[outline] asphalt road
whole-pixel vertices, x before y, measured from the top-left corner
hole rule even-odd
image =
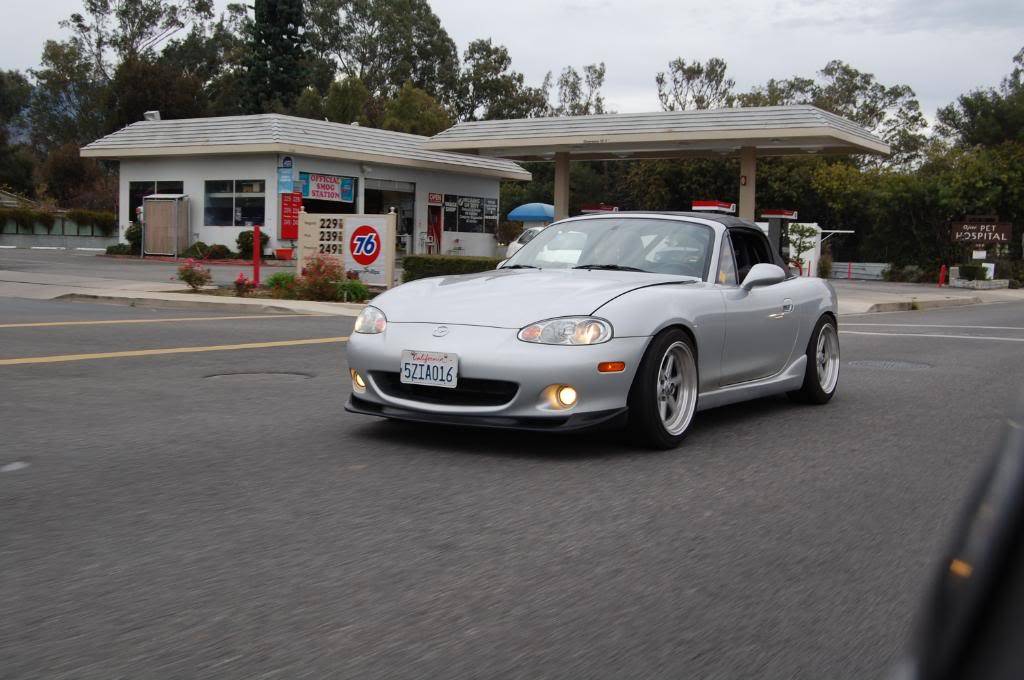
[[[894,661],[947,532],[1024,374],[1024,304],[844,317],[840,393],[827,407],[795,406],[778,397],[700,413],[683,448],[665,453],[636,449],[623,435],[547,436],[387,423],[342,412],[348,393],[343,341],[353,320],[335,317],[214,318],[212,313],[0,299],[0,359],[22,358],[27,363],[0,362],[0,678],[810,678],[880,678]],[[18,326],[10,324],[122,320],[145,322]]]

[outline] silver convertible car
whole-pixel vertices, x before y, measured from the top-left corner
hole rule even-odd
[[[345,409],[357,413],[422,422],[549,431],[578,429],[606,424],[628,424],[638,438],[654,447],[670,448],[683,439],[696,411],[782,392],[801,402],[824,404],[836,393],[840,364],[836,294],[829,283],[820,279],[793,277],[757,226],[731,217],[683,213],[613,213],[565,219],[549,226],[494,271],[416,280],[379,295],[358,317],[347,350],[353,392]]]

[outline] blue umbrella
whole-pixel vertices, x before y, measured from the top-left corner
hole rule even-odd
[[[530,222],[553,221],[554,217],[554,210],[553,205],[542,203],[529,203],[520,206],[508,212],[507,220]]]

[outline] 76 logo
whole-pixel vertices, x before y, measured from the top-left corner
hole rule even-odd
[[[368,225],[363,225],[354,230],[351,237],[349,246],[353,259],[358,263],[365,266],[371,264],[376,260],[381,248],[380,234],[374,228]]]

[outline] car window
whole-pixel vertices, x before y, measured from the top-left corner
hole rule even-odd
[[[505,266],[521,266],[545,268],[565,268],[577,266],[589,266],[601,268],[622,268],[644,272],[663,273],[704,278],[708,272],[714,234],[710,227],[677,219],[656,219],[624,216],[586,218],[549,226],[511,257]]]
[[[739,282],[743,281],[750,270],[755,264],[762,263],[775,264],[768,247],[767,239],[761,234],[745,229],[731,229],[729,233],[734,251],[737,269],[737,278]]]
[[[737,286],[738,282],[735,258],[733,249],[729,233],[727,231],[723,236],[716,282],[722,285]]]
[[[524,245],[530,241],[538,234],[542,231],[542,228],[532,228],[525,231],[521,234],[517,240],[522,245]]]

